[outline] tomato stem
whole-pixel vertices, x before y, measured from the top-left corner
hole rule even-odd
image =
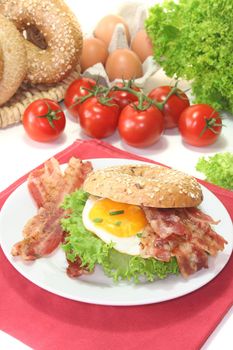
[[[219,134],[221,132],[215,130],[214,127],[219,126],[223,126],[222,123],[218,123],[215,121],[220,118],[221,120],[221,116],[218,115],[217,117],[212,117],[216,112],[217,111],[213,111],[210,116],[211,117],[204,117],[205,123],[205,125],[200,134],[199,137],[202,137],[205,132],[209,129],[211,131],[215,134]]]
[[[83,89],[89,92],[88,94],[82,97],[76,99],[76,101],[72,104],[70,105],[69,109],[71,109],[75,106],[79,104],[81,104],[85,102],[85,101],[91,97],[96,97],[104,93],[105,95],[109,90],[109,89],[103,86],[100,86],[96,85],[92,87],[94,88],[88,89],[90,88],[83,87]]]
[[[84,102],[89,98],[93,96],[97,97],[99,102],[104,105],[111,106],[115,104],[108,103],[114,98],[107,97],[110,90],[111,91],[123,91],[128,92],[134,95],[138,98],[138,105],[134,104],[135,109],[144,111],[148,109],[152,104],[160,110],[163,110],[164,106],[172,95],[177,93],[179,90],[177,86],[178,84],[178,80],[168,94],[163,102],[158,102],[153,99],[149,98],[146,94],[141,91],[137,91],[132,88],[133,80],[129,80],[127,81],[123,79],[123,87],[115,86],[108,88],[109,87],[95,85],[94,87],[90,89],[84,87],[82,88],[89,92],[88,94],[78,99],[68,108],[71,109],[78,104],[82,104]]]
[[[147,96],[142,92],[141,91],[137,91],[128,86],[119,87],[117,86],[113,86],[111,90],[114,91],[125,91],[131,93],[137,97],[138,99],[138,105],[134,104],[134,108],[138,110],[143,110],[141,111],[147,110],[153,103],[154,105],[154,101]],[[128,80],[130,81],[132,85],[132,81]]]
[[[108,97],[104,95],[105,96],[100,96],[97,98],[99,103],[101,103],[103,105],[108,106],[112,106],[116,105],[117,107],[117,104],[115,103],[110,103],[108,102],[113,101],[113,98],[112,97]]]
[[[49,104],[45,101],[44,102],[46,105],[48,109],[48,112],[46,114],[39,116],[35,116],[38,118],[46,118],[48,121],[50,125],[54,130],[55,128],[55,126],[53,121],[56,120],[58,120],[62,117],[57,114],[63,111],[60,109],[59,109],[55,111],[50,108]]]
[[[163,110],[164,107],[167,102],[171,96],[177,93],[178,89],[177,84],[178,86],[178,82],[177,80],[175,84],[172,88],[168,94],[163,102],[157,102],[157,107],[161,110]]]
[[[138,99],[138,105],[134,104],[134,108],[143,111],[147,109],[152,105],[153,105],[159,109],[159,110],[163,110],[164,106],[172,95],[176,94],[179,90],[177,86],[178,85],[178,81],[177,81],[168,94],[163,102],[159,102],[154,100],[150,98],[141,91],[135,91],[135,90],[131,88],[132,82],[132,80],[129,80],[127,84],[123,79],[123,83],[124,85],[123,87],[113,86],[112,89],[114,91],[124,91],[129,92],[136,96]]]

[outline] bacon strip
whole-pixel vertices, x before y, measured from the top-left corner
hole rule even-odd
[[[32,196],[37,204],[38,208],[43,207],[47,202],[52,203],[57,206],[63,201],[65,195],[70,193],[79,188],[82,184],[88,173],[92,170],[92,166],[90,162],[84,163],[79,159],[72,157],[69,161],[68,165],[63,176],[59,163],[55,158],[51,158],[50,160],[46,161],[43,168],[34,170],[30,174],[28,178],[28,188]]]
[[[24,239],[14,245],[11,252],[13,256],[21,256],[23,260],[34,260],[45,255],[49,254],[55,250],[60,243],[63,236],[63,232],[60,224],[60,220],[63,214],[63,210],[54,206],[53,204],[49,203],[45,207],[41,207],[36,215],[29,220],[24,227],[23,232]]]
[[[13,256],[21,256],[22,259],[27,260],[34,260],[45,255],[49,254],[55,250],[63,239],[63,232],[60,223],[60,221],[65,212],[60,207],[65,195],[70,193],[81,187],[88,173],[92,170],[92,166],[90,162],[83,163],[81,160],[75,158],[71,158],[63,175],[58,162],[56,159],[52,158],[46,162],[43,168],[38,170],[34,170],[29,176],[28,181],[28,186],[29,190],[37,204],[39,209],[37,214],[27,222],[23,230],[24,239],[14,245],[11,252]]]
[[[67,259],[68,265],[66,271],[68,276],[72,278],[78,277],[84,274],[89,274],[90,272],[87,267],[82,266],[82,262],[80,258],[78,256],[74,262],[72,262]]]
[[[182,221],[179,215],[177,215],[176,210],[172,209],[158,209],[154,208],[144,207],[144,211],[147,219],[154,231],[159,234],[160,237],[164,239],[172,234],[183,235],[188,235],[189,233],[186,227]]]
[[[191,242],[183,242],[178,245],[173,251],[173,255],[176,256],[180,271],[183,276],[186,277],[190,275],[203,268],[208,268],[208,256],[205,251],[200,248]]]
[[[221,221],[216,221],[208,215],[204,213],[199,209],[195,207],[190,207],[192,208],[187,208],[183,209],[188,218],[191,218],[192,220],[206,222],[210,224],[216,225]]]
[[[86,162],[84,163],[79,159],[72,157],[69,162],[67,168],[65,169],[63,183],[62,188],[61,186],[60,191],[59,200],[58,198],[59,205],[63,200],[65,196],[65,195],[73,192],[77,189],[81,187],[87,175],[91,170],[92,172],[92,166],[90,162]]]
[[[28,188],[38,207],[39,208],[44,206],[48,202],[58,204],[59,197],[59,193],[64,183],[63,175],[60,168],[59,163],[55,158],[51,158],[51,159],[45,162],[43,168],[34,170],[29,174],[28,181]]]
[[[141,242],[142,254],[145,256],[153,256],[159,260],[168,262],[172,256],[176,257],[181,273],[185,277],[203,268],[208,267],[208,254],[215,256],[219,250],[223,250],[224,246],[227,242],[211,228],[210,224],[218,224],[211,217],[203,213],[200,209],[194,208],[162,209],[143,207],[144,211],[148,220],[149,224],[145,230]]]

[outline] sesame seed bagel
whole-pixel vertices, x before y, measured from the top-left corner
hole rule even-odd
[[[24,45],[24,41],[20,34],[14,25],[8,19],[1,15],[0,16],[0,105],[2,105],[10,99],[15,93],[18,89],[22,82],[26,74],[27,70],[27,60],[26,51]]]
[[[201,188],[196,179],[182,172],[160,166],[138,165],[129,165],[125,166],[117,166],[94,171],[88,175],[83,185],[83,190],[95,196],[106,198],[119,202],[143,206],[162,208],[171,208],[194,207],[199,205],[203,198]]]
[[[47,84],[56,83],[64,79],[78,64],[82,48],[82,34],[78,23],[73,14],[62,0],[2,0],[0,3],[0,13],[8,18],[15,23],[18,29],[24,34],[28,32],[29,40],[24,39],[28,60],[28,69],[25,81],[32,84],[36,84],[40,83]],[[37,45],[37,41],[33,42],[31,33],[39,32],[43,38],[45,43],[45,48]]]

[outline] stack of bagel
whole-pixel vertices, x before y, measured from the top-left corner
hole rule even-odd
[[[10,124],[20,121],[24,110],[32,101],[42,97],[52,98],[58,101],[63,99],[65,90],[69,83],[79,75],[79,61],[82,49],[82,33],[78,23],[74,15],[62,0],[0,0],[0,127],[4,127]]]

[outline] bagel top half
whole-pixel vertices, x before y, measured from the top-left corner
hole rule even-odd
[[[143,165],[129,165],[125,166],[118,166],[92,171],[87,177],[83,185],[83,189],[90,194],[96,196],[110,199],[114,201],[136,205],[160,208],[173,208],[196,207],[202,202],[203,198],[201,187],[195,178],[182,172],[156,165],[155,166]]]

